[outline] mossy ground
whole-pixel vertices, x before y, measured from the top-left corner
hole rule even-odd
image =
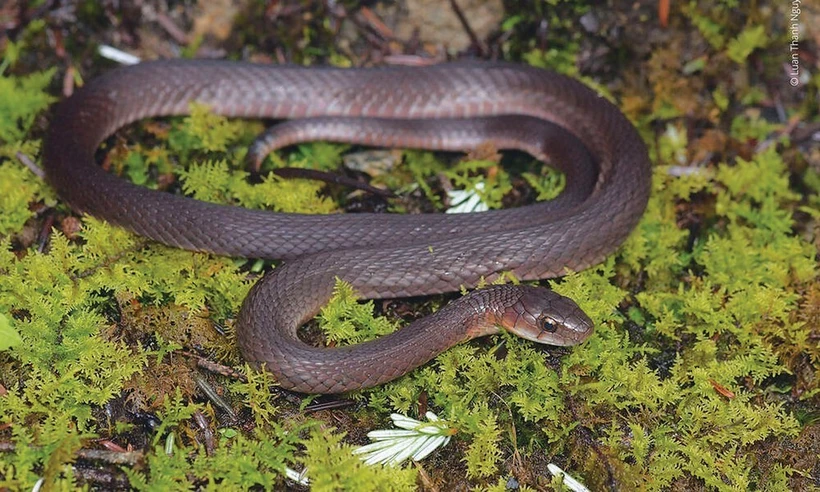
[[[643,220],[624,246],[603,264],[550,284],[582,305],[596,323],[596,335],[573,349],[545,349],[506,335],[456,347],[412,374],[379,388],[347,396],[356,403],[341,409],[311,411],[314,398],[302,400],[277,390],[270,376],[244,368],[229,335],[240,302],[265,265],[160,246],[88,217],[74,217],[52,190],[22,164],[21,155],[37,159],[48,112],[62,85],[103,71],[103,61],[86,59],[96,42],[134,31],[133,15],[81,1],[75,25],[40,10],[3,40],[0,111],[0,488],[29,489],[42,477],[49,488],[124,487],[151,489],[285,487],[284,467],[306,467],[316,490],[507,489],[513,477],[525,490],[556,488],[545,467],[554,461],[596,490],[817,490],[820,486],[820,284],[817,280],[820,147],[808,137],[818,131],[817,31],[807,31],[820,14],[803,5],[802,77],[794,88],[782,69],[791,38],[791,4],[761,1],[749,7],[728,1],[674,3],[669,28],[659,27],[655,2],[591,8],[578,2],[538,2],[524,8],[512,5],[491,46],[506,57],[576,75],[618,103],[645,138],[655,165],[653,195]],[[491,206],[518,204],[550,193],[555,178],[529,162],[504,169],[491,160],[448,167],[443,157],[407,150],[392,171],[371,178],[403,195],[397,200],[362,198],[317,182],[283,180],[267,173],[280,164],[337,170],[346,147],[317,143],[269,159],[261,179],[250,179],[241,167],[247,143],[262,129],[261,123],[227,121],[196,107],[192,117],[143,124],[109,140],[107,167],[141,185],[189,194],[198,199],[280,211],[326,213],[348,209],[441,210],[444,180],[469,190],[481,182]],[[277,23],[276,37],[261,30],[257,20],[268,14],[260,3],[239,13],[234,35],[220,45],[235,57],[259,57],[271,46],[295,62],[355,65],[368,61],[361,41],[340,44],[329,12],[301,7]],[[397,470],[365,467],[349,450],[395,411],[417,416],[430,408],[460,430],[449,447],[421,463]],[[442,305],[448,298],[356,304],[344,286],[319,319],[320,337],[347,343],[374,336]],[[597,30],[577,30],[579,18],[595,14]],[[234,367],[238,373],[210,371],[215,362]],[[191,54],[209,42],[195,39],[186,49]],[[103,19],[119,19],[116,29],[104,30]],[[251,44],[242,55],[231,47]],[[70,65],[76,75],[60,79]]]

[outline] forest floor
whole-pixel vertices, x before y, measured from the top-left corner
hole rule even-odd
[[[112,489],[306,489],[286,469],[303,470],[315,490],[548,490],[562,487],[546,466],[554,462],[592,490],[820,490],[820,289],[817,266],[820,249],[820,8],[816,3],[792,2],[549,1],[212,1],[9,1],[0,8],[0,470],[0,490],[29,490],[33,487]],[[618,105],[644,139],[654,166],[653,191],[645,216],[626,243],[600,266],[544,283],[575,299],[594,319],[597,331],[585,344],[569,348],[540,347],[504,334],[455,347],[409,375],[377,388],[334,397],[310,397],[278,389],[272,377],[244,366],[232,337],[233,320],[250,285],[277,264],[182,251],[157,244],[72,211],[39,176],[40,153],[55,103],[119,64],[101,46],[141,58],[206,58],[345,67],[428,64],[470,59],[524,62],[575,77]],[[491,208],[521,206],[555,193],[556,175],[524,155],[500,156],[479,148],[467,157],[406,150],[382,151],[322,143],[300,145],[266,158],[260,177],[244,171],[243,156],[264,123],[226,120],[195,109],[193,117],[150,120],[124,129],[106,141],[101,165],[143,186],[222,203],[285,212],[442,212],[451,207],[453,189],[476,194]],[[459,295],[357,303],[342,285],[330,305],[306,330],[306,337],[320,344],[356,343],[432,312]],[[422,419],[428,410],[437,413],[454,439],[426,459],[396,467],[367,466],[350,452],[374,429],[389,427],[391,412]],[[394,192],[395,196],[272,174],[278,167],[317,169]]]

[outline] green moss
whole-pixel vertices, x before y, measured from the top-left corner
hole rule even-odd
[[[21,140],[30,130],[37,114],[47,108],[55,99],[45,91],[55,72],[55,68],[23,77],[10,77],[0,74],[0,145]]]
[[[212,113],[209,107],[201,104],[191,103],[190,115],[183,118],[183,123],[172,136],[177,136],[179,140],[176,146],[201,149],[212,152],[224,152],[228,149],[228,145],[233,143],[240,134],[243,123],[230,121],[226,118]],[[176,141],[172,138],[171,142]]]
[[[331,428],[327,431],[315,430],[304,443],[306,454],[302,460],[308,471],[312,490],[321,491],[349,490],[364,491],[405,491],[416,490],[416,471],[413,467],[399,469],[388,467],[365,465],[358,456],[352,454],[353,447],[342,442],[344,433],[336,433]]]
[[[186,170],[179,171],[184,191],[197,199],[210,202],[242,205],[247,208],[268,209],[281,212],[298,213],[329,213],[336,210],[336,205],[329,199],[319,194],[323,184],[314,181],[302,180],[284,180],[273,174],[264,177],[260,184],[252,185],[247,182],[247,172],[232,172],[224,160],[215,161],[209,161],[191,166]]]
[[[346,344],[353,344],[370,339],[395,331],[397,324],[385,318],[373,316],[373,302],[359,303],[354,291],[349,284],[337,280],[333,296],[327,305],[323,307],[318,317],[320,326],[325,332],[329,340]]]
[[[3,360],[4,385],[10,390],[0,401],[0,421],[13,428],[12,440],[16,452],[0,454],[1,468],[17,463],[1,483],[11,487],[29,486],[38,480],[34,470],[40,468],[50,483],[72,479],[65,474],[63,465],[73,460],[73,453],[83,445],[83,440],[93,436],[96,428],[95,410],[119,394],[124,383],[140,371],[150,353],[138,346],[133,348],[103,335],[109,323],[97,310],[101,297],[92,287],[93,281],[77,277],[82,261],[80,252],[61,236],[55,234],[49,254],[30,253],[20,261],[10,253],[6,242],[0,264],[0,313],[13,319],[23,342],[12,347]]]
[[[565,176],[560,172],[544,167],[539,175],[537,174],[528,172],[522,173],[522,176],[527,182],[537,193],[536,200],[539,201],[549,200],[558,196],[565,186]]]
[[[22,139],[31,129],[37,115],[56,99],[46,93],[45,89],[53,77],[55,71],[53,69],[21,77],[8,77],[0,71],[0,160],[18,160],[17,154],[34,155],[38,152],[40,145],[39,141],[29,141]],[[25,222],[33,216],[27,205],[52,195],[39,180],[26,169],[8,162],[0,162],[0,208],[3,212],[0,216],[0,236],[7,235],[20,229]],[[17,57],[8,51],[15,51],[13,42],[6,46],[7,51],[6,56]]]
[[[178,390],[173,398],[166,401],[164,411],[160,412],[161,425],[155,432],[153,452],[147,455],[147,473],[123,468],[132,486],[138,490],[175,490],[190,487],[191,482],[200,487],[245,490],[255,487],[270,489],[281,486],[286,465],[293,460],[299,433],[303,427],[297,427],[286,431],[284,427],[271,423],[267,427],[275,432],[266,432],[260,427],[249,435],[227,429],[222,429],[220,443],[213,453],[207,453],[202,446],[186,446],[178,443],[176,436],[184,433],[186,424],[194,414],[204,410],[202,405],[186,402]]]
[[[765,47],[769,41],[769,37],[766,32],[764,26],[758,25],[744,29],[736,38],[728,42],[727,49],[727,53],[728,57],[737,63],[744,63],[750,54],[756,49]]]
[[[560,49],[554,48],[549,50],[533,49],[524,55],[524,61],[530,65],[553,70],[557,72],[573,76],[578,74],[576,63],[576,53],[580,47],[573,45],[566,49]]]
[[[789,210],[797,197],[789,189],[782,161],[774,150],[767,150],[748,162],[739,159],[733,166],[720,166],[710,188],[717,190],[716,212],[727,221],[726,227],[712,231],[686,262],[703,267],[703,274],[677,282],[655,282],[657,288],[637,294],[636,299],[651,318],[646,327],[658,337],[652,344],[663,350],[663,336],[687,342],[677,353],[668,378],[662,379],[648,367],[649,359],[635,359],[629,353],[629,345],[597,347],[608,340],[601,333],[571,356],[600,361],[596,381],[582,388],[587,400],[629,410],[651,422],[672,411],[676,419],[666,427],[649,426],[636,434],[635,421],[612,426],[609,445],[635,460],[634,474],[641,483],[663,485],[685,472],[702,479],[707,485],[721,487],[727,483],[744,490],[753,478],[746,461],[737,457],[738,449],[777,435],[795,436],[800,425],[779,403],[758,403],[759,395],[766,390],[765,381],[786,371],[771,340],[802,330],[798,338],[807,336],[806,327],[793,324],[790,314],[796,307],[797,296],[793,288],[816,277],[813,247],[791,235],[792,219]],[[652,202],[640,228],[668,234],[670,247],[643,248],[645,260],[668,253],[681,238],[672,229],[664,233],[660,221],[670,223]],[[671,205],[673,196],[704,186],[703,178],[670,178],[690,182],[683,187],[660,189],[656,178],[656,198]],[[649,459],[649,474],[644,475],[646,456],[668,457],[658,461]],[[715,389],[719,385],[735,395],[728,399]],[[649,435],[650,451],[647,456],[645,437],[635,440],[642,434]],[[591,357],[583,357],[587,350],[598,352]],[[650,281],[658,274],[646,269]],[[632,444],[624,447],[628,435]],[[620,362],[614,354],[624,354]]]
[[[493,209],[502,208],[502,198],[512,190],[509,174],[495,162],[486,160],[466,160],[459,163],[444,173],[449,177],[456,188],[475,193],[488,208]]]
[[[414,414],[422,403],[458,427],[454,442],[422,465],[433,482],[502,491],[510,472],[536,488],[551,485],[540,464],[553,460],[597,490],[616,482],[622,489],[799,489],[817,462],[790,460],[789,448],[802,446],[816,425],[820,354],[816,341],[817,253],[807,216],[816,219],[820,179],[801,156],[794,165],[789,140],[772,136],[781,129],[748,105],[759,101],[766,87],[737,87],[724,81],[727,65],[741,75],[751,55],[776,52],[755,24],[739,25],[728,1],[682,6],[707,48],[689,59],[670,48],[653,50],[645,78],[625,108],[647,142],[656,166],[651,200],[640,225],[619,252],[600,265],[549,284],[578,301],[596,323],[596,334],[578,348],[548,350],[505,334],[454,348],[413,373],[382,387],[350,395],[361,402],[348,423],[330,412],[303,416],[309,398],[296,405],[271,393],[272,376],[245,368],[236,380],[213,379],[241,416],[241,422],[226,422],[195,394],[180,346],[191,348],[165,324],[188,317],[229,328],[254,278],[242,261],[162,247],[85,216],[78,237],[53,230],[43,253],[31,239],[35,213],[44,204],[60,217],[68,212],[49,188],[17,161],[17,153],[35,156],[41,145],[31,134],[37,115],[52,98],[44,92],[52,73],[2,79],[0,91],[19,103],[0,107],[0,336],[10,328],[22,341],[0,347],[0,439],[13,447],[0,453],[0,488],[30,489],[41,476],[54,489],[80,486],[70,466],[98,437],[126,443],[136,427],[118,417],[102,422],[97,417],[128,397],[127,406],[155,409],[161,421],[139,466],[122,469],[136,489],[227,488],[283,488],[285,467],[305,463],[314,489],[413,490],[422,478],[413,465],[398,469],[368,468],[350,454],[351,444],[391,411]],[[148,187],[164,188],[178,179],[185,194],[204,200],[270,210],[318,213],[336,212],[342,205],[322,194],[320,184],[265,175],[253,185],[239,164],[261,124],[230,121],[195,106],[193,115],[133,133],[141,143],[111,151],[112,171]],[[399,165],[376,179],[399,191],[421,190],[428,208],[446,208],[434,182],[442,177],[466,189],[484,186],[484,199],[498,206],[514,179],[491,162],[466,162],[451,168],[429,153],[407,151]],[[394,318],[373,318],[373,303],[359,303],[342,283],[318,320],[330,340],[353,344],[394,329]],[[505,43],[504,50],[571,74],[586,46],[574,36],[539,50],[533,38]],[[264,172],[283,165],[335,170],[347,145],[310,144],[266,160]],[[727,144],[708,151],[720,164],[699,155],[702,134],[683,117],[693,117],[714,131],[726,131]],[[541,199],[553,191],[551,174],[523,173]],[[198,344],[230,365],[238,362],[228,339],[216,338],[222,348]],[[190,420],[203,417],[214,434],[215,448],[206,450]],[[502,28],[512,33],[532,26],[532,17],[523,13]],[[14,68],[24,44],[9,43],[3,70]],[[438,296],[413,311],[422,314],[445,304]],[[816,111],[787,110],[808,120]],[[560,2],[558,7],[577,12],[575,2]],[[694,160],[706,164],[679,175]],[[329,430],[328,423],[345,426],[346,433]],[[567,20],[548,17],[561,30]]]
[[[0,167],[0,209],[8,212],[0,214],[0,236],[9,234],[20,230],[23,226],[34,214],[28,207],[29,203],[38,201],[51,193],[44,190],[44,184],[26,168],[8,163],[2,163]]]

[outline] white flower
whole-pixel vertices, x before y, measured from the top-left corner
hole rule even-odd
[[[426,412],[427,422],[423,422],[398,414],[390,414],[395,426],[404,430],[376,430],[368,433],[368,437],[374,442],[353,450],[354,454],[360,454],[365,463],[371,465],[378,463],[392,465],[397,465],[409,458],[418,461],[429,455],[432,451],[447,444],[456,430],[445,421],[439,419],[433,412]]]
[[[475,190],[466,191],[467,190],[450,190],[447,194],[453,206],[446,210],[446,213],[465,213],[486,211],[489,207],[481,199]],[[475,185],[476,190],[483,191],[485,187],[483,183],[480,182]]]

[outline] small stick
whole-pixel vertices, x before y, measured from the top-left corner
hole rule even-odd
[[[483,57],[486,56],[486,49],[474,31],[469,24],[463,12],[455,0],[450,0],[450,2],[452,9],[458,18],[463,28],[469,37],[473,46],[478,52],[479,56]]]

